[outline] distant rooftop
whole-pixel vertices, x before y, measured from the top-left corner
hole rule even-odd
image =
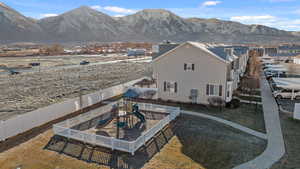
[[[281,45],[283,46],[279,46],[278,49],[281,50],[300,50],[300,45]]]

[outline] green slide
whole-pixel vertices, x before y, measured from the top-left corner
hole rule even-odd
[[[141,120],[141,122],[144,122],[142,123],[146,122],[145,117],[141,112],[140,114],[139,108],[137,104],[134,104],[133,107],[133,112],[132,112],[135,116]]]

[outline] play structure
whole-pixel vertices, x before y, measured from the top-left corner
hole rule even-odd
[[[100,146],[109,148],[113,150],[117,150],[131,153],[132,154],[149,140],[153,137],[169,123],[177,117],[180,113],[180,109],[176,107],[134,102],[125,99],[101,107],[54,125],[53,128],[55,135],[59,135],[67,138],[76,140],[96,146]]]
[[[123,101],[124,102],[120,102],[113,105],[112,106],[110,113],[111,115],[106,118],[102,119],[102,118],[99,120],[97,125],[93,128],[95,130],[93,131],[98,130],[111,123],[116,127],[116,138],[119,139],[120,137],[120,129],[129,129],[127,130],[134,128],[138,129],[142,129],[143,125],[145,125],[146,121],[145,115],[140,112],[139,105],[135,103]],[[133,118],[136,118],[140,121],[138,122]]]

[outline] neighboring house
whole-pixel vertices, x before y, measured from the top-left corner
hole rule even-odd
[[[157,83],[158,89],[158,98],[165,100],[169,100],[183,102],[189,102],[203,104],[208,104],[208,98],[213,97],[219,97],[227,102],[231,101],[235,83],[238,83],[234,75],[236,71],[244,71],[247,57],[242,56],[238,57],[233,54],[237,52],[232,47],[211,45],[195,42],[186,42],[164,53],[153,60],[153,76]]]
[[[133,49],[129,48],[128,50],[127,48],[127,55],[130,56],[144,56],[146,53],[146,49]]]
[[[153,50],[154,54],[152,58],[153,58],[153,60],[157,57],[158,57],[167,52],[171,50],[180,45],[181,44],[176,43],[166,42],[162,43],[159,43],[161,44],[155,45],[153,46]]]
[[[264,55],[269,55],[267,56],[273,55],[278,53],[278,48],[276,47],[264,47]]]
[[[278,53],[300,53],[300,45],[282,45],[278,47]]]
[[[300,64],[300,55],[296,56],[293,58],[293,63],[296,64]]]
[[[244,74],[246,70],[247,65],[249,57],[249,48],[244,46],[232,46],[234,52],[233,53],[234,55],[238,57],[237,62],[238,62],[236,67],[235,68],[237,69],[236,72],[238,75],[236,75],[240,78],[240,77],[244,76]],[[238,79],[238,83],[239,81],[240,79]]]

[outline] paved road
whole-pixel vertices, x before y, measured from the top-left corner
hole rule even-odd
[[[22,73],[36,72],[43,71],[47,71],[62,70],[72,68],[83,67],[83,66],[79,64],[77,65],[68,65],[53,67],[36,67],[24,69],[13,69],[15,70]],[[116,63],[123,62],[140,62],[138,63],[147,62],[151,62],[152,60],[152,58],[150,57],[145,57],[141,58],[125,59],[109,61],[104,61],[92,63],[91,63],[87,65],[83,65],[86,67],[96,65],[100,65]],[[0,72],[0,74],[9,74],[9,72],[5,71],[7,72]],[[0,69],[4,69],[2,68],[0,67]]]
[[[285,153],[285,147],[282,133],[279,115],[278,107],[274,98],[273,98],[271,90],[269,85],[263,74],[260,81],[262,100],[263,105],[264,117],[266,128],[268,140],[267,148],[266,149],[261,155],[257,157],[253,160],[236,167],[234,168],[237,169],[267,169],[269,168],[281,158]]]

